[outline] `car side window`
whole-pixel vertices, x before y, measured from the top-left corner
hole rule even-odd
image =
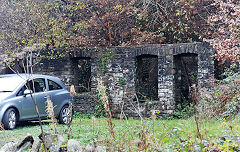
[[[22,96],[23,95],[25,90],[26,90],[26,87],[24,85],[19,91],[17,94],[17,96]]]
[[[54,90],[62,89],[62,87],[58,84],[55,82],[51,80],[48,80],[49,87],[49,91]]]
[[[44,92],[46,87],[45,81],[46,80],[42,78],[38,78],[33,80],[34,82],[33,84],[32,80],[28,81],[28,83],[26,84],[28,88],[29,89],[33,91],[34,91],[35,88],[35,92]]]
[[[34,87],[35,89],[36,94],[38,92],[44,92],[46,87],[45,81],[46,80],[42,78],[38,78],[33,80],[34,82],[34,86],[33,88],[33,84],[32,80],[30,80],[21,88],[17,94],[17,96],[19,96],[23,95],[25,90],[28,88],[30,90],[34,91]]]

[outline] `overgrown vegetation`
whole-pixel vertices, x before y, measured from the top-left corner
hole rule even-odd
[[[106,117],[107,115],[105,112],[104,103],[100,102],[95,106],[96,113],[95,111],[93,114],[91,114],[99,118],[100,117]]]
[[[195,127],[193,119],[183,119],[159,120],[147,119],[143,121],[136,119],[121,120],[117,119],[112,120],[115,125],[114,131],[116,132],[116,138],[115,142],[108,146],[112,148],[116,148],[128,150],[137,151],[138,147],[142,145],[141,140],[145,139],[146,144],[149,144],[147,150],[153,149],[153,151],[173,150],[184,151],[190,150],[190,151],[203,149],[208,150],[217,150],[221,151],[226,150],[230,151],[237,148],[239,149],[239,133],[240,128],[239,123],[240,117],[236,116],[234,119],[228,120],[204,120],[201,124],[201,130],[203,138],[201,139],[196,138]],[[112,138],[108,131],[106,118],[94,118],[94,125],[91,117],[90,119],[78,113],[76,113],[72,122],[72,138],[76,139],[86,146],[93,141],[107,146],[108,140],[112,140]],[[20,139],[29,133],[37,137],[40,133],[38,123],[34,122],[29,122],[11,131],[1,132],[0,137],[1,137],[0,141],[8,141]],[[43,126],[44,130],[50,133],[53,132],[48,121],[44,121]],[[67,135],[64,133],[65,125],[57,125],[57,129],[60,134],[64,134],[67,139]],[[142,132],[144,128],[145,132]],[[146,137],[143,137],[145,133]]]
[[[41,43],[42,47],[49,49],[50,55],[57,54],[54,58],[64,56],[59,52],[54,52],[54,48],[63,48],[67,50],[84,46],[118,46],[166,43],[195,42],[205,38],[211,38],[211,43],[217,51],[216,58],[223,63],[227,61],[234,62],[239,59],[239,1],[235,0],[172,0],[159,0],[155,1],[147,0],[142,1],[128,0],[118,0],[114,1],[106,0],[73,0],[69,1],[57,0],[32,0],[14,1],[4,0],[0,2],[1,20],[7,25],[1,26],[0,41],[1,47],[6,53],[2,58],[6,59],[13,56],[20,56],[19,52],[24,51],[24,47]],[[96,116],[105,115],[107,118],[96,118],[88,119],[75,116],[72,125],[68,124],[67,129],[63,126],[55,123],[52,106],[48,113],[54,122],[52,126],[45,122],[43,126],[44,130],[51,132],[51,127],[54,133],[58,132],[80,141],[85,145],[91,142],[106,146],[108,151],[240,151],[239,123],[240,95],[240,74],[230,71],[224,80],[213,83],[213,89],[195,87],[195,91],[189,93],[193,101],[190,105],[187,100],[177,107],[176,117],[186,119],[156,120],[156,113],[153,112],[151,118],[131,119],[126,118],[123,110],[121,119],[117,120],[112,118],[109,100],[105,85],[100,80],[98,88],[101,103],[96,108]],[[20,127],[12,131],[1,131],[1,141],[15,140],[29,132],[36,136],[40,134],[39,126],[33,126],[38,123],[33,122],[28,126]],[[101,61],[103,75],[106,71],[106,67],[111,55],[107,54],[102,56]],[[125,83],[120,78],[120,83]]]
[[[89,46],[120,46],[167,43],[176,43],[197,42],[211,34],[217,35],[211,32],[213,28],[219,27],[213,19],[214,25],[207,22],[210,15],[214,20],[214,15],[221,12],[219,5],[213,0],[171,0],[156,0],[158,1],[144,0],[139,1],[133,0],[78,0],[31,0],[15,1],[3,0],[0,2],[1,10],[1,22],[5,24],[1,26],[0,39],[2,45],[0,49],[4,49],[6,53],[13,54],[20,52],[22,48],[36,44],[44,44],[50,51],[50,55],[61,57],[67,52],[71,51],[71,48],[75,48]],[[238,11],[238,7],[233,7],[234,11],[230,13],[234,20],[237,19]],[[55,47],[65,49],[63,52],[54,52]],[[237,33],[239,24],[233,31]],[[238,2],[232,3],[237,6]],[[230,0],[226,2],[232,4]]]
[[[176,105],[176,109],[173,114],[173,118],[187,119],[188,118],[192,117],[194,114],[194,109],[192,104],[187,100],[183,97],[182,103],[180,103]]]
[[[235,74],[217,82],[214,85],[212,92],[205,92],[206,94],[205,98],[203,99],[201,104],[200,106],[201,112],[205,114],[205,116],[209,118],[210,117],[212,118],[223,119],[225,118],[230,119],[238,114],[240,109],[240,102],[239,104],[240,98],[239,94],[240,89],[239,85],[240,83],[239,79],[240,77],[239,73],[235,73]]]
[[[103,109],[107,116],[106,118],[97,118],[93,116],[89,119],[76,112],[71,125],[67,127],[62,125],[54,125],[55,129],[53,129],[51,120],[43,122],[43,129],[49,133],[58,131],[58,133],[68,137],[79,140],[85,146],[92,143],[106,147],[107,151],[240,151],[240,143],[239,136],[240,124],[239,126],[240,117],[238,113],[238,108],[234,108],[234,106],[228,109],[235,98],[232,92],[236,91],[237,83],[234,83],[238,78],[236,74],[224,80],[221,85],[231,84],[232,89],[223,89],[223,92],[219,92],[216,96],[212,96],[213,101],[209,101],[212,94],[207,94],[203,91],[198,91],[198,85],[192,86],[190,94],[192,99],[193,117],[189,117],[185,119],[158,119],[154,111],[149,118],[133,119],[124,117],[124,111],[123,116],[118,119],[112,119],[107,93],[102,81],[99,81],[98,88],[100,101],[103,101],[99,109]],[[18,139],[24,136],[29,132],[36,136],[41,132],[35,122],[27,123],[27,126],[20,127],[15,130],[2,132],[0,142],[4,142]],[[187,109],[184,114],[179,112],[179,116],[189,116]],[[214,93],[218,92],[218,87],[210,93]],[[229,107],[222,109],[218,107],[224,104],[222,107]],[[229,90],[230,95],[226,94],[226,90]],[[234,95],[238,96],[236,92],[234,92]],[[37,130],[33,132],[32,130]]]

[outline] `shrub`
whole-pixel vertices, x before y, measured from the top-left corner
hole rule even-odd
[[[201,113],[208,117],[214,117],[218,119],[229,118],[230,118],[238,114],[240,107],[240,73],[236,73],[224,79],[219,81],[213,85],[212,91],[210,93],[205,91],[205,96],[201,102],[200,103],[199,109]]]
[[[182,103],[180,103],[176,105],[176,109],[174,113],[173,112],[173,117],[176,118],[181,118],[185,119],[190,117],[193,116],[194,112],[194,109],[192,104],[184,97],[181,98],[183,98]]]

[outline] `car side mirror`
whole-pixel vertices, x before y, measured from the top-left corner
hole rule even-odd
[[[24,96],[29,95],[27,94],[32,94],[34,92],[32,90],[26,89],[24,92]]]

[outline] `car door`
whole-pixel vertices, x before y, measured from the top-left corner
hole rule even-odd
[[[46,111],[46,104],[45,104],[47,97],[47,95],[45,91],[46,86],[45,79],[43,78],[38,78],[33,80],[31,80],[26,83],[22,90],[22,117],[26,119],[37,118],[37,114],[36,112],[34,103],[30,94],[26,95],[23,94],[24,90],[28,88],[29,89],[33,91],[32,95],[38,107],[39,113],[41,117],[45,117],[47,116]]]
[[[53,103],[53,106],[56,108],[53,110],[60,110],[57,108],[62,108],[58,106],[62,105],[62,103],[65,99],[66,101],[66,97],[64,89],[56,82],[52,80],[47,79],[48,83],[49,90],[48,92],[50,96]]]
[[[21,110],[19,110],[21,118],[22,119],[24,120],[33,119],[37,118],[37,114],[35,108],[35,106],[29,93],[29,95],[24,95],[24,91],[26,90],[26,83],[20,90],[17,94],[17,98],[21,106]]]

